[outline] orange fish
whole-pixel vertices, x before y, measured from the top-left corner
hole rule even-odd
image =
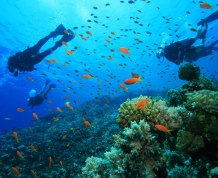
[[[130,52],[127,48],[123,47],[120,47],[119,50],[124,53],[126,54],[130,54]]]
[[[19,172],[17,168],[16,167],[12,167],[12,171],[13,171],[15,175],[19,176]]]
[[[53,158],[49,157],[49,167],[51,167],[52,163],[52,159]]]
[[[110,40],[106,39],[106,42],[110,43]]]
[[[138,78],[129,78],[124,81],[124,83],[130,85],[130,84],[134,84],[142,80],[141,79],[140,77]]]
[[[90,31],[86,31],[86,33],[90,35],[91,37],[92,35],[92,33]]]
[[[109,55],[108,60],[113,60],[114,58],[110,56]]]
[[[74,110],[72,106],[68,103],[65,105],[72,110]]]
[[[71,50],[67,50],[65,51],[67,55],[71,55],[75,53]]]
[[[146,110],[147,109],[143,106],[149,102],[150,101],[146,98],[147,99],[143,99],[139,101],[136,105],[136,109]]]
[[[60,112],[62,112],[62,110],[58,107],[57,106],[57,111]]]
[[[173,130],[168,130],[165,126],[157,124],[157,125],[154,126],[159,130],[163,132],[166,132],[170,134],[171,136],[171,131]]]
[[[94,77],[91,75],[92,74],[87,75],[83,74],[83,76],[82,74],[83,78],[89,79]]]
[[[51,125],[50,127],[53,132],[54,130],[54,129]]]
[[[128,90],[128,88],[123,84],[118,85],[123,89],[126,90]]]
[[[49,102],[47,103],[52,104],[52,101],[50,100],[47,101]]]
[[[35,152],[37,152],[37,149],[32,145],[30,145],[30,148]]]
[[[68,46],[68,44],[64,41],[60,42],[62,43],[62,45]]]
[[[37,113],[34,113],[32,114],[35,119],[38,120],[39,119],[37,115],[35,114]]]
[[[111,34],[115,35],[115,32],[111,32]]]
[[[131,72],[132,76],[135,78],[139,78],[139,75],[133,72]]]
[[[58,63],[59,62],[55,59],[50,59],[50,62],[54,63]]]
[[[61,160],[60,163],[60,167],[63,168],[63,164]]]
[[[31,169],[31,173],[34,177],[38,177],[34,171],[32,170]]]
[[[17,108],[17,111],[20,112],[25,112],[25,110],[21,108]]]
[[[54,122],[58,122],[60,120],[58,118],[54,117],[53,118]]]
[[[86,41],[87,39],[88,38],[82,37],[82,40]]]
[[[16,153],[18,157],[20,157],[21,159],[25,159],[24,158],[20,152],[18,150]]]
[[[28,129],[31,133],[32,131],[32,130],[30,126],[29,125]]]
[[[211,9],[211,11],[214,7],[207,3],[201,3],[200,6],[201,8],[206,9]]]
[[[85,125],[90,127],[91,126],[90,122],[86,121],[84,121],[84,123]]]
[[[35,81],[30,77],[27,78],[27,79],[32,82]]]
[[[19,143],[18,136],[19,135],[15,132],[13,132],[13,135],[17,143]]]
[[[64,33],[68,35],[69,35],[69,32],[66,30],[64,30]]]

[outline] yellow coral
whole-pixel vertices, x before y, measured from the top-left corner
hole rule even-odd
[[[135,109],[135,104],[144,99],[149,98],[146,96],[142,96],[142,95],[137,98],[131,99],[133,100],[127,99],[127,101],[121,104],[119,109],[119,113],[117,117],[117,121],[120,126],[120,127],[124,128],[125,127],[129,127],[131,121],[136,121],[138,124],[140,120],[144,120],[150,124],[152,129],[154,129],[156,124],[161,124],[165,126],[169,129],[174,129],[172,130],[179,129],[182,125],[182,116],[180,115],[183,115],[188,112],[185,108],[179,107],[168,107],[165,101],[160,99],[159,100],[153,99],[149,99],[149,101],[146,105],[146,110]]]
[[[188,94],[188,98],[187,103],[192,105],[193,108],[197,107],[202,109],[210,113],[213,113],[218,114],[218,92],[207,90],[200,90],[202,91],[198,91],[191,93]]]

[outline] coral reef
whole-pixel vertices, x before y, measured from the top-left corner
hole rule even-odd
[[[168,174],[169,178],[193,178],[197,177],[198,171],[198,169],[191,166],[186,166],[182,167],[182,166],[175,165],[175,167],[173,169],[169,170]]]
[[[182,88],[183,89],[187,92],[188,91],[190,92],[202,90],[206,89],[204,90],[218,91],[218,89],[216,85],[214,84],[212,80],[205,76],[202,76],[202,74],[199,78],[199,79],[192,81],[188,82],[188,83],[183,85]]]
[[[176,146],[178,150],[188,152],[193,152],[204,147],[204,145],[203,138],[201,136],[197,135],[196,136],[191,133],[192,132],[181,130],[180,129],[177,135],[177,141]]]
[[[137,123],[142,119],[149,123],[151,127],[152,131],[154,129],[156,124],[161,124],[168,128],[169,129],[174,129],[172,130],[179,129],[182,125],[182,115],[188,115],[188,111],[183,107],[168,107],[166,102],[164,100],[158,99],[160,100],[153,99],[149,99],[145,96],[140,95],[140,96],[131,100],[129,99],[125,102],[121,104],[119,110],[119,114],[117,117],[117,121],[119,125],[121,128],[128,127],[130,126],[130,122],[132,121],[136,121]],[[150,101],[145,105],[145,110],[138,109],[136,108],[136,104],[142,100],[144,99],[148,99]]]
[[[112,145],[112,136],[119,131],[119,127],[114,119],[117,114],[117,109],[109,106],[99,106],[97,102],[96,107],[88,106],[86,104],[72,110],[65,107],[61,108],[62,112],[53,111],[46,116],[40,117],[38,121],[34,120],[33,125],[28,128],[24,128],[20,129],[16,128],[7,132],[4,134],[0,135],[0,139],[1,143],[0,148],[1,152],[0,157],[0,177],[14,178],[15,176],[10,167],[19,167],[20,177],[31,177],[31,170],[34,170],[38,177],[44,177],[48,178],[53,177],[81,177],[81,170],[84,165],[85,161],[88,156],[104,156],[104,150],[109,150]],[[82,119],[85,117],[92,125],[92,127],[87,127]],[[12,132],[17,132],[19,140],[18,144],[14,138],[13,139]],[[24,158],[24,160],[17,156],[16,151],[20,151]],[[52,163],[49,168],[49,157],[52,157]],[[30,148],[30,144],[35,147],[35,151]],[[86,112],[86,116],[82,115]],[[60,161],[62,162],[62,166],[60,165]],[[102,112],[104,116],[102,119]]]
[[[190,81],[197,80],[199,78],[200,74],[200,68],[197,66],[190,63],[186,63],[188,64],[185,64],[179,67],[178,74],[178,75],[181,80],[185,80]]]
[[[218,176],[218,167],[214,167],[216,168],[211,169],[210,173],[210,177],[215,178],[217,178]]]
[[[150,125],[143,120],[141,120],[138,124],[134,121],[131,122],[130,128],[126,127],[120,134],[114,136],[114,140],[115,142],[114,147],[111,148],[111,151],[105,153],[105,159],[91,158],[87,158],[86,165],[83,169],[83,176],[86,177],[100,177],[98,176],[105,177],[115,178],[126,177],[143,177],[152,178],[157,177],[158,172],[165,170],[163,162],[161,158],[162,151],[159,145],[155,139],[155,137],[150,131]],[[93,165],[93,161],[97,161],[97,165],[95,168]],[[99,159],[103,163],[99,164]],[[91,162],[90,159],[94,159]],[[94,169],[97,168],[97,170]]]
[[[212,114],[218,114],[218,92],[207,90],[200,90],[202,91],[198,91],[191,93],[188,94],[187,104],[192,106],[194,108],[200,108]]]
[[[185,94],[185,90],[180,89],[176,90],[175,89],[171,89],[170,91],[169,89],[167,95],[170,106],[174,106],[175,107],[183,104],[184,101],[186,101],[186,98],[184,94]]]

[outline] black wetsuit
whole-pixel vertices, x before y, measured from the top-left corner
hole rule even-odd
[[[184,57],[185,54],[188,53],[192,53],[196,52],[196,51],[195,47],[191,47],[191,46],[196,40],[194,38],[190,38],[187,42],[184,43],[179,41],[177,42],[175,42],[167,46],[165,46],[164,51],[164,57],[165,57],[170,61],[174,63],[179,64],[183,61]]]
[[[18,70],[23,71],[33,71],[34,69],[34,65],[41,62],[44,58],[52,53],[52,49],[53,51],[57,49],[57,46],[54,46],[53,48],[45,50],[44,52],[37,54],[42,46],[53,36],[50,35],[38,41],[38,43],[34,46],[23,51],[24,52],[19,52],[14,55],[13,57],[15,57],[15,60],[11,61],[13,66],[15,66]]]
[[[28,102],[28,106],[32,106],[30,107],[33,108],[33,106],[38,106],[42,104],[44,99],[45,99],[45,98],[39,95],[35,95],[37,96],[31,97],[30,98]]]
[[[216,45],[218,44],[218,40],[215,41],[209,45],[204,47],[200,50],[193,53],[186,54],[185,57],[187,62],[197,61],[198,59],[209,55],[213,53],[213,50],[215,46]]]

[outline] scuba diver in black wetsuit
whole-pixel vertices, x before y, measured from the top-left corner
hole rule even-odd
[[[205,19],[202,19],[199,23],[198,21],[198,25],[201,25],[198,28],[198,33],[196,37],[194,38],[188,38],[181,41],[174,42],[160,50],[156,53],[157,58],[160,59],[161,57],[165,57],[170,61],[178,65],[184,61],[182,60],[186,60],[189,62],[194,61],[192,60],[196,61],[198,56],[201,57],[205,56],[207,54],[212,54],[212,49],[210,48],[215,46],[217,42],[216,42],[211,45],[207,47],[204,47],[204,42],[205,36],[207,32],[208,23],[209,23],[217,19],[218,19],[218,11],[216,11]],[[192,46],[198,39],[202,39],[202,44],[198,46]],[[191,54],[194,58],[195,57],[193,60],[190,58]]]
[[[61,23],[56,29],[55,31],[50,33],[49,35],[38,41],[38,42],[35,46],[28,48],[22,52],[17,52],[15,55],[8,58],[8,70],[13,73],[14,73],[14,77],[18,75],[18,71],[22,72],[26,72],[35,70],[34,65],[41,62],[45,57],[49,55],[59,47],[62,46],[62,41],[67,42],[71,41],[74,37],[74,34],[70,29],[66,30],[64,26]],[[44,51],[40,53],[38,53],[40,49],[50,38],[54,38],[59,35],[63,35],[63,37],[58,41],[57,41],[53,47]]]
[[[189,53],[185,54],[184,59],[185,61],[189,62],[196,61],[200,58],[205,57],[211,54],[212,54],[213,50],[216,51],[218,51],[218,46],[215,47],[216,44],[218,44],[218,40],[215,41],[209,45],[207,46],[205,46],[200,50],[193,53]]]
[[[28,100],[28,106],[32,106],[30,107],[33,108],[33,106],[38,106],[42,104],[44,100],[44,99],[48,99],[46,97],[49,92],[50,92],[51,88],[55,88],[57,86],[54,84],[50,84],[50,85],[47,91],[45,91],[46,86],[48,85],[51,80],[47,79],[46,80],[45,85],[43,87],[40,93],[39,93],[35,95],[36,90],[35,92],[35,90],[31,90],[30,94],[30,98]]]

